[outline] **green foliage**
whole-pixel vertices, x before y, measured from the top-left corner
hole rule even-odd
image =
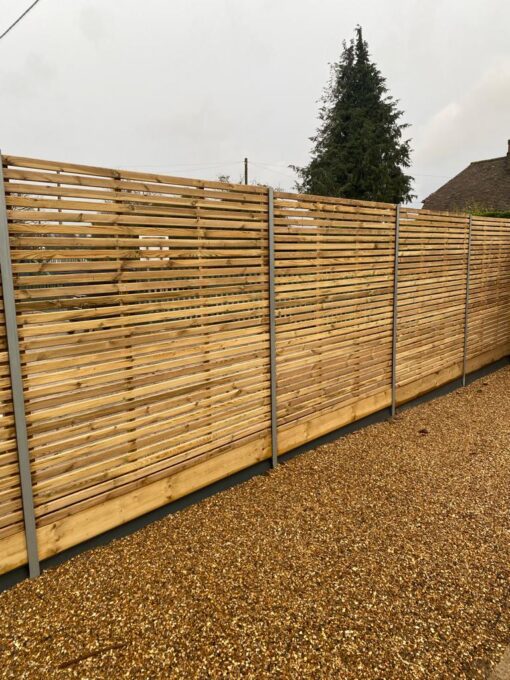
[[[499,218],[503,218],[510,219],[510,211],[491,211],[482,213],[481,212],[482,216],[483,216]]]
[[[491,206],[487,204],[480,202],[473,202],[465,207],[463,211],[469,213],[473,215],[506,219],[510,218],[510,210],[496,210]]]
[[[410,140],[402,141],[402,134],[407,125],[399,122],[402,112],[398,109],[397,102],[389,95],[384,79],[375,64],[370,61],[367,43],[363,40],[361,27],[357,27],[355,38],[349,44],[343,43],[343,52],[338,63],[332,65],[330,80],[323,94],[319,116],[321,123],[315,136],[311,138],[313,145],[311,162],[304,168],[292,166],[301,179],[296,185],[297,190],[305,193],[397,203],[409,201],[414,197],[412,193],[412,178],[403,171],[410,166]]]
[[[498,218],[505,219],[510,219],[510,211],[504,211],[482,210],[477,210],[472,212],[473,215]]]

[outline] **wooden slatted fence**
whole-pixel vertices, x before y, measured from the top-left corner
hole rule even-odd
[[[270,456],[270,390],[268,260],[268,189],[6,156],[3,160],[39,553],[43,559]],[[277,193],[274,201],[278,450],[280,454],[391,404],[393,332],[396,336],[397,401],[401,403],[461,375],[463,367],[466,299],[468,303],[468,370],[472,370],[510,353],[510,220],[472,218],[470,290],[466,297],[470,217],[401,207],[397,264],[395,260],[396,205]],[[26,562],[5,330],[0,308],[0,574]],[[395,299],[397,303],[397,327],[392,326]],[[393,285],[398,264],[397,297]]]
[[[1,537],[10,533],[23,533],[23,522],[21,500],[21,493],[17,461],[16,434],[15,430],[7,347],[6,330],[3,308],[3,297],[0,297],[0,568],[2,563]],[[3,290],[0,283],[0,296]]]
[[[278,400],[278,428],[281,450],[286,451],[334,429],[342,424],[387,405],[390,397],[391,371],[395,206],[277,193],[275,204]]]

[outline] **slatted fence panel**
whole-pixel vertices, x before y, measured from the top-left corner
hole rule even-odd
[[[16,436],[14,424],[13,407],[11,393],[5,322],[3,308],[2,288],[0,283],[0,547],[2,538],[16,533],[23,532],[21,497],[17,459]]]
[[[37,527],[53,526],[70,516],[136,490],[232,448],[261,439],[269,429],[267,214],[267,189],[247,187],[11,157],[5,157],[6,192],[23,369]]]
[[[397,380],[399,401],[406,400],[432,388],[430,384],[444,370],[456,366],[457,376],[461,374],[463,355],[469,218],[463,214],[458,216],[406,208],[401,208],[400,222],[398,305]]]
[[[331,429],[359,415],[362,410],[361,403],[367,404],[367,412],[388,404],[391,371],[395,206],[284,193],[277,193],[275,200],[275,230],[277,313],[278,429],[282,451]]]
[[[468,356],[473,357],[489,351],[508,353],[508,344],[510,340],[510,220],[474,217],[472,229],[472,245],[469,316]]]

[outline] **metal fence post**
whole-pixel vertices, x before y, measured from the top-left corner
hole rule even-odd
[[[25,533],[29,572],[30,578],[37,577],[40,573],[31,475],[21,366],[16,311],[9,237],[2,157],[0,151],[0,268],[2,285],[5,321],[15,427]]]
[[[276,336],[275,291],[275,259],[274,236],[274,193],[273,188],[268,187],[268,272],[269,294],[269,328],[270,350],[270,399],[271,421],[271,457],[272,467],[275,468],[278,464],[278,441],[277,394],[277,389],[276,382],[277,378],[276,361]]]
[[[391,417],[395,416],[396,412],[397,400],[397,340],[398,318],[398,284],[399,262],[400,219],[400,206],[398,203],[395,208],[395,242],[394,255],[393,308],[392,348],[392,357],[391,390],[392,394],[391,409]]]
[[[471,260],[472,234],[472,214],[469,215],[468,240],[467,260],[466,271],[466,288],[465,303],[464,326],[464,336],[463,359],[462,386],[466,386],[467,361],[468,343],[468,321],[469,299]]]

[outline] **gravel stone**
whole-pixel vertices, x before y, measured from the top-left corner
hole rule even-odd
[[[295,458],[271,471],[98,549],[88,551],[0,595],[0,677],[17,679],[102,678],[308,678],[373,679],[486,678],[510,641],[510,368],[504,368],[468,387],[398,414],[394,419],[364,429]]]

